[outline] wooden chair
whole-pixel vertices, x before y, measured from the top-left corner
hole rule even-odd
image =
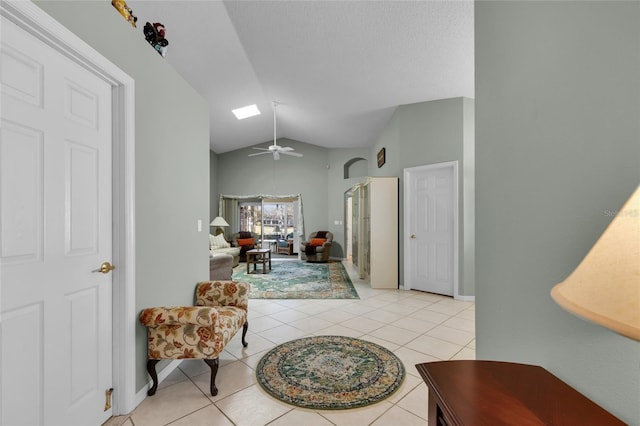
[[[276,249],[276,253],[279,254],[293,255],[293,241],[291,240],[279,240],[277,243]]]

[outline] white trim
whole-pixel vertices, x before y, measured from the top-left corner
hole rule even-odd
[[[113,311],[114,321],[114,385],[119,382],[121,391],[115,394],[114,403],[114,415],[130,413],[139,403],[134,403],[136,369],[135,364],[135,326],[137,319],[135,309],[135,114],[135,91],[133,79],[130,84],[126,83],[114,88],[114,115],[124,122],[114,122],[114,130],[121,133],[114,139],[114,215],[114,251],[113,255],[115,264],[120,266],[117,274],[120,285],[114,288],[114,307]]]
[[[175,359],[170,362],[167,366],[157,373],[158,384],[162,383],[168,376],[170,374],[180,365],[183,360],[181,359]],[[134,397],[135,406],[136,406],[143,402],[148,395],[147,394],[148,389],[152,386],[152,380],[149,380],[146,386],[136,393]]]
[[[113,415],[126,414],[132,411],[136,406],[135,399],[135,259],[135,165],[134,161],[135,135],[135,99],[134,80],[90,46],[30,1],[1,1],[0,6],[0,14],[56,50],[109,83],[113,88],[113,212],[113,262],[117,266],[113,279],[113,384],[114,390]]]
[[[403,245],[404,259],[403,264],[405,281],[403,285],[406,291],[412,289],[406,279],[406,274],[410,266],[410,257],[406,254],[410,252],[409,241],[406,230],[410,220],[409,200],[413,197],[410,190],[409,183],[411,174],[428,170],[447,168],[451,168],[453,176],[453,248],[454,255],[453,264],[453,285],[454,283],[453,296],[455,300],[467,300],[471,296],[459,295],[459,191],[459,171],[458,160],[428,165],[405,168],[403,172],[403,191],[404,195],[403,216],[403,236]]]

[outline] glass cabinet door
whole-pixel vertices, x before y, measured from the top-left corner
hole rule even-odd
[[[359,246],[359,228],[360,220],[359,216],[360,202],[359,198],[360,196],[360,188],[359,186],[354,189],[352,199],[352,261],[354,265],[358,266],[359,260],[359,252],[358,248]]]
[[[370,273],[371,231],[371,224],[370,219],[371,217],[370,186],[369,183],[362,185],[362,196],[363,200],[361,208],[362,212],[362,247],[363,251],[362,255],[363,277],[368,277]]]

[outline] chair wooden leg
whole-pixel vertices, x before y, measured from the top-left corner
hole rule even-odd
[[[151,388],[147,391],[148,396],[153,396],[156,392],[158,385],[158,380],[156,370],[156,364],[161,360],[152,359],[148,359],[147,366],[147,370],[153,381],[153,384]]]
[[[218,370],[219,363],[218,358],[214,358],[216,359],[204,359],[205,363],[209,366],[211,370],[210,387],[210,391],[212,396],[216,396],[218,392],[218,390],[216,386],[215,385],[215,381]]]
[[[246,346],[247,348],[248,344],[245,339],[246,334],[248,329],[248,321],[245,321],[245,323],[243,326],[242,339],[242,343],[245,348]]]

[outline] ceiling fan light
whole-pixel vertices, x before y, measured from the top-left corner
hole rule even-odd
[[[273,121],[273,127],[274,131],[273,144],[267,148],[254,147],[253,148],[264,152],[248,154],[248,156],[255,156],[263,154],[272,153],[274,160],[280,160],[280,153],[296,157],[302,157],[303,154],[292,152],[294,148],[288,147],[277,146],[277,137],[276,128],[277,130],[276,109],[278,105],[277,101],[273,101],[273,114],[274,112]]]
[[[256,104],[252,104],[241,108],[233,109],[232,112],[236,117],[239,121],[240,120],[262,114],[261,113]]]

